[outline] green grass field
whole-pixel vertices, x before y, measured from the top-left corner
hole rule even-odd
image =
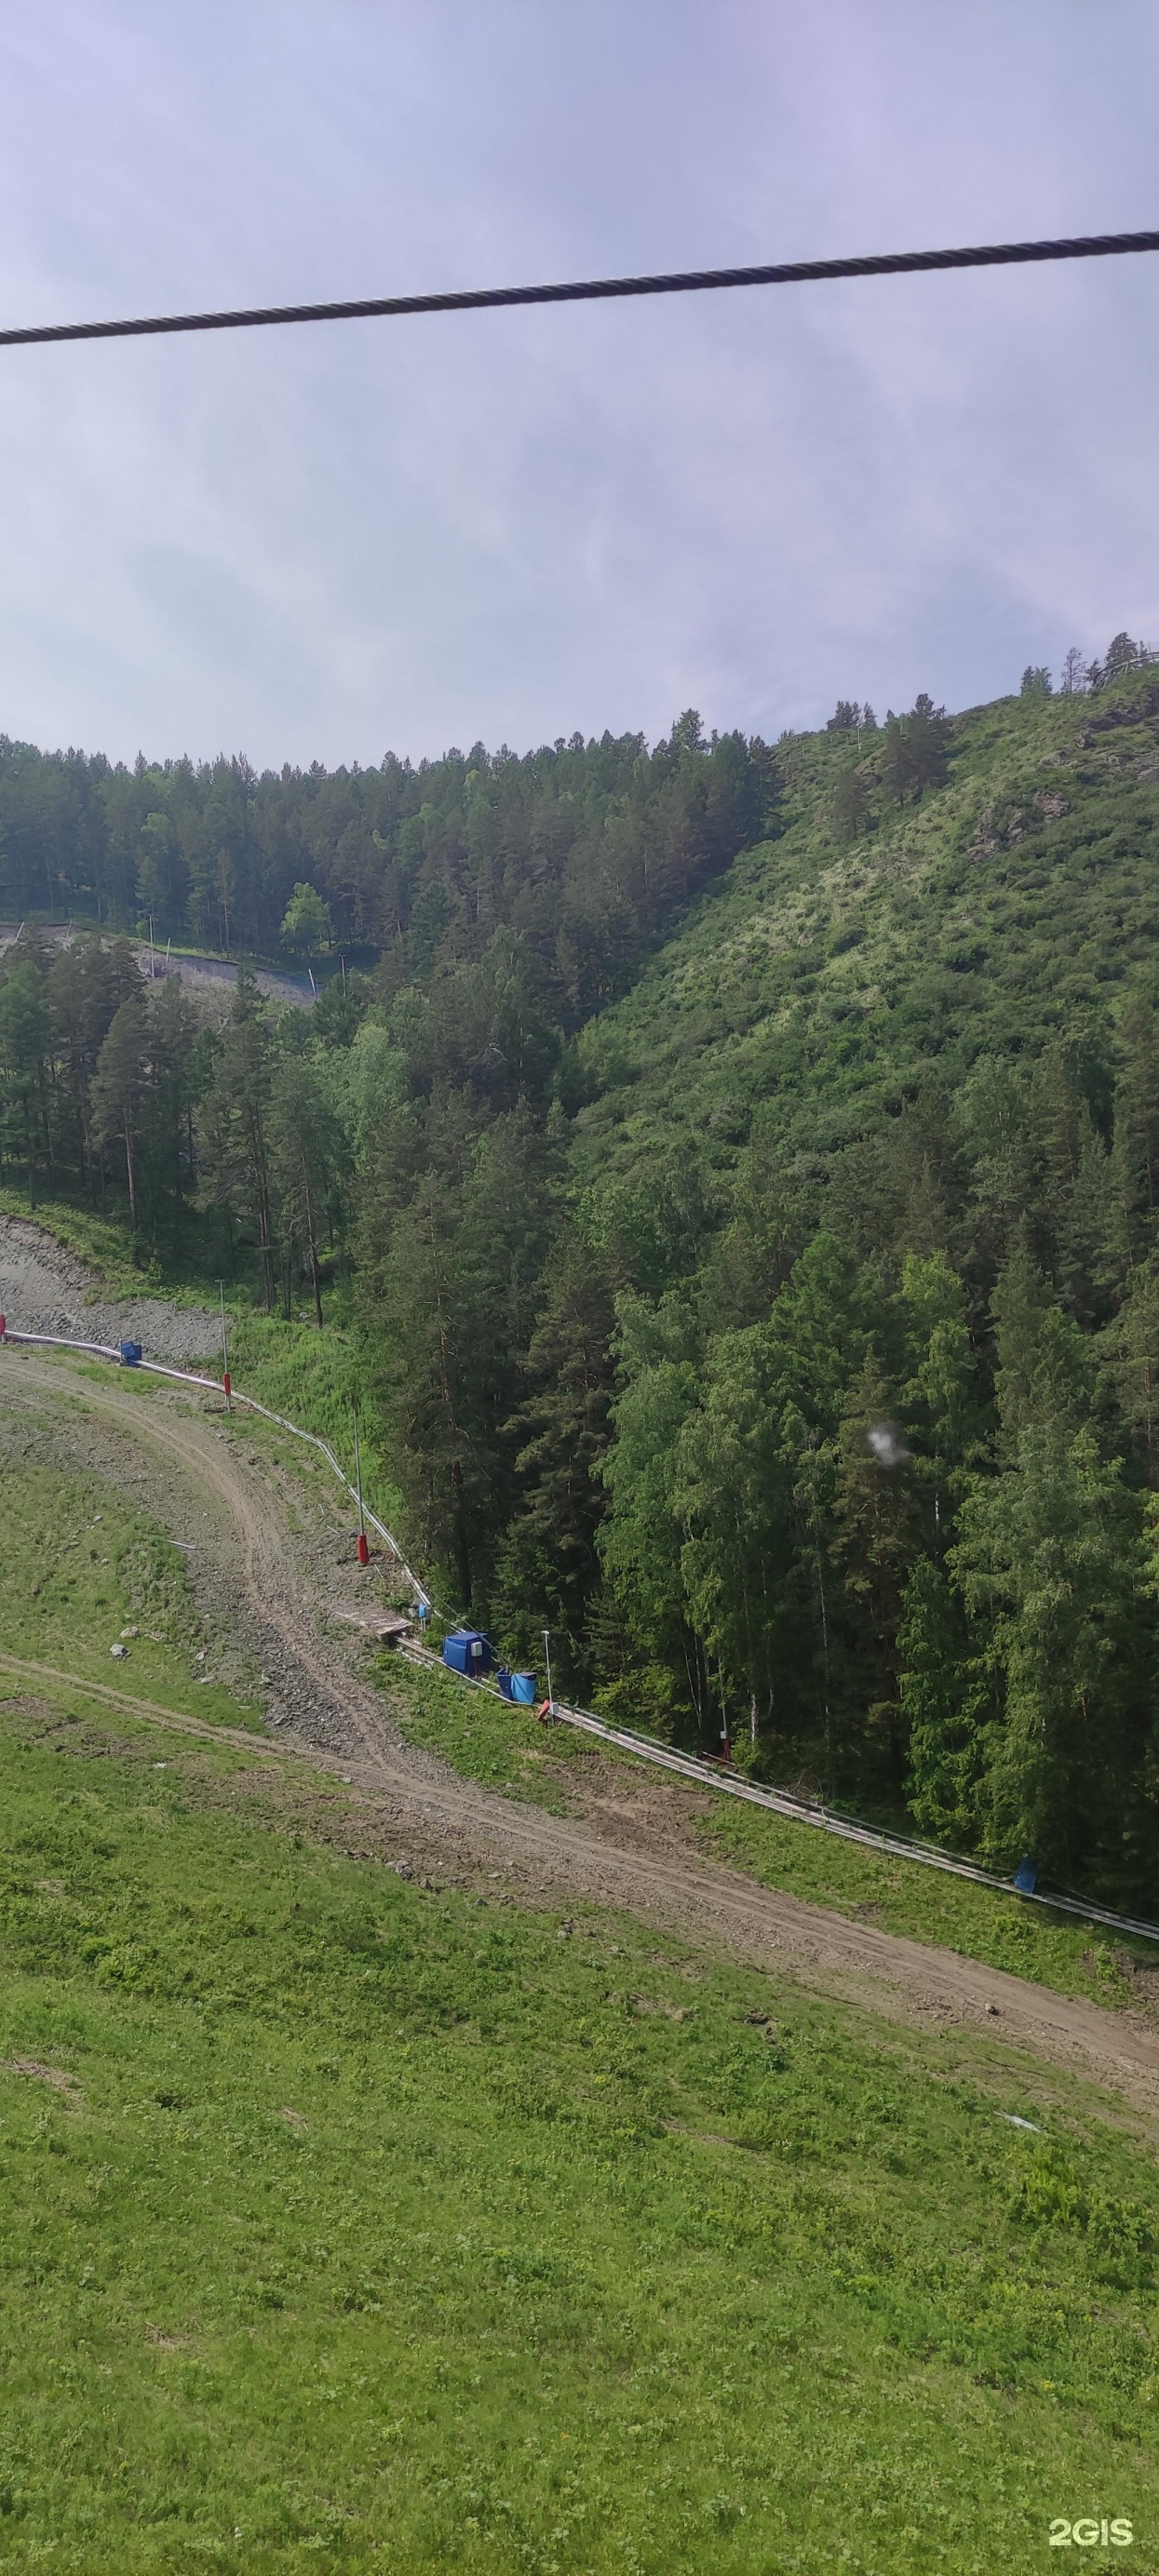
[[[0,1444],[0,1645],[11,1653],[214,1721],[246,1726],[260,1721],[214,1682],[199,1677],[200,1631],[180,1555],[156,1521],[131,1505],[117,1487],[99,1475],[42,1466],[4,1442]],[[124,1643],[124,1660],[112,1656],[111,1647]]]
[[[321,1334],[311,1325],[289,1323],[244,1308],[235,1314],[230,1342],[231,1372],[238,1386],[253,1398],[329,1442],[345,1472],[354,1479],[353,1404],[361,1386],[356,1345],[342,1330],[328,1329]],[[396,1530],[402,1516],[402,1501],[376,1437],[375,1418],[362,1399],[360,1429],[366,1501]],[[247,1416],[239,1412],[236,1425],[244,1429]]]
[[[64,1723],[1,1704],[0,2182],[5,2248],[0,2564],[88,2575],[201,2566],[576,2571],[962,2571],[1044,2566],[1050,2516],[1129,2512],[1140,2536],[1130,2564],[1153,2567],[1156,2516],[1154,2275],[1159,2203],[1153,2157],[1078,2088],[1018,2065],[980,2038],[917,2039],[759,1978],[689,1959],[676,1943],[591,1911],[574,1918],[417,1886],[341,1854],[298,1827],[261,1812],[266,1766],[130,1724]]]
[[[914,1862],[891,1858],[721,1795],[693,1828],[704,1856],[724,1861],[768,1885],[919,1941],[937,1944],[1069,1994],[1086,1995],[1104,2004],[1123,2007],[1133,2001],[1132,1966],[1159,1971],[1159,1943],[1108,1932]],[[385,1654],[377,1669],[407,1738],[488,1787],[567,1813],[583,1791],[577,1763],[593,1741],[560,1725],[545,1731],[531,1712],[522,1711],[439,1673],[414,1670]],[[602,1749],[610,1760],[632,1761],[609,1746]],[[568,1766],[577,1766],[574,1796],[567,1779]]]
[[[867,1913],[886,1930],[942,1946],[1065,1992],[1120,2006],[1132,2001],[1131,1966],[1159,1967],[1159,1943],[1108,1932],[911,1862],[894,1860],[722,1797],[698,1831],[705,1851],[767,1883],[846,1914]],[[563,1726],[546,1733],[533,1716],[437,1674],[420,1672],[387,1655],[380,1660],[377,1677],[390,1696],[407,1738],[483,1785],[565,1813],[572,1803],[566,1785],[550,1775],[585,1746]],[[281,1412],[341,1445],[348,1416],[350,1357],[340,1341],[254,1316],[240,1331],[238,1383]],[[310,1456],[251,1417],[237,1415],[237,1435],[277,1451],[280,1465],[318,1485]],[[397,1525],[401,1504],[374,1452],[367,1473],[367,1497]]]
[[[0,1484],[0,1645],[79,1677],[43,1701],[0,1671],[0,2566],[82,2576],[165,2576],[220,2561],[253,2576],[316,2565],[486,2576],[758,2576],[988,2576],[1048,2567],[1051,2517],[1131,2515],[1135,2545],[1087,2562],[1159,2567],[1159,2352],[1154,2324],[1159,2197],[1153,2142],[1090,2089],[964,2030],[918,2036],[754,1972],[734,1971],[628,1919],[514,1903],[504,1881],[426,1887],[365,1852],[367,1814],[355,1793],[271,1758],[95,1710],[78,1684],[96,1678],[198,1715],[245,1717],[223,1692],[194,1685],[197,1627],[180,1560],[158,1528],[99,1476],[64,1477],[35,1459],[35,1426],[11,1416]],[[492,1785],[523,1786],[545,1738],[533,1722],[427,1676],[415,1677],[409,1728]],[[747,1867],[821,1894],[843,1851],[798,1828],[799,1840],[736,1852]],[[141,1627],[123,1667],[107,1651],[125,1624]]]
[[[512,1705],[443,1671],[409,1666],[389,1651],[378,1659],[377,1678],[390,1699],[407,1741],[437,1754],[461,1774],[503,1794],[519,1797],[558,1813],[570,1812],[572,1803],[557,1774],[583,1748],[583,1740],[563,1726],[541,1727],[534,1710]]]
[[[1105,2005],[1125,2004],[1132,1999],[1131,1965],[1159,1972],[1159,1943],[1099,1928],[913,1862],[883,1855],[723,1797],[700,1829],[705,1849],[766,1884],[879,1924],[884,1930],[939,1945],[1066,1993],[1088,1995]]]

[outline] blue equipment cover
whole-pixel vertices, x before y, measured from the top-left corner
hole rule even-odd
[[[512,1700],[517,1703],[527,1705],[534,1704],[536,1696],[535,1674],[524,1672],[511,1675],[510,1692]]]
[[[489,1641],[481,1632],[463,1629],[449,1635],[444,1642],[443,1661],[449,1668],[472,1677],[478,1677],[490,1672],[492,1657]]]
[[[122,1340],[120,1344],[120,1356],[123,1364],[133,1366],[140,1363],[142,1356],[142,1346],[139,1342],[131,1340]]]

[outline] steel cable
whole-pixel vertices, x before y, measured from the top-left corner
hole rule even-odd
[[[760,286],[774,286],[1109,257],[1159,250],[1159,230],[923,251],[515,287],[451,291],[438,293],[2,329],[2,347],[266,327],[296,324],[614,300]]]

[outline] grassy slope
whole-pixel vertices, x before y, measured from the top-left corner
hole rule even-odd
[[[1064,1993],[1087,1995],[1105,2005],[1127,2005],[1137,1998],[1130,1972],[1132,1964],[1159,1976],[1159,1943],[1103,1932],[1074,1919],[905,1860],[882,1855],[753,1808],[722,1800],[700,1831],[706,1851],[770,1885],[852,1917],[875,1921],[886,1931],[941,1946]]]
[[[516,1707],[479,1688],[471,1688],[449,1673],[412,1667],[390,1652],[380,1658],[376,1677],[390,1699],[406,1740],[438,1755],[458,1772],[502,1794],[524,1798],[560,1815],[572,1810],[559,1774],[582,1741],[566,1729],[544,1730],[533,1711]]]
[[[257,1713],[241,1708],[223,1689],[198,1677],[199,1628],[180,1555],[154,1520],[131,1505],[117,1487],[95,1473],[65,1472],[37,1463],[33,1432],[24,1457],[10,1436],[0,1451],[0,1645],[14,1655],[130,1692],[210,1721],[257,1725]],[[110,1655],[127,1627],[136,1628],[123,1661]]]
[[[59,1198],[30,1207],[26,1192],[5,1188],[0,1190],[0,1213],[40,1227],[93,1272],[93,1295],[99,1300],[139,1297],[161,1293],[165,1284],[155,1265],[143,1270],[133,1268],[129,1252],[129,1239],[125,1227],[103,1219],[86,1208],[75,1207]]]
[[[358,1399],[365,1500],[397,1532],[403,1513],[402,1500],[376,1436],[375,1417],[367,1402],[354,1339],[332,1325],[319,1334],[313,1325],[301,1325],[245,1310],[235,1314],[230,1341],[231,1374],[237,1386],[273,1411],[326,1439],[349,1477],[354,1479],[353,1404]]]
[[[860,2576],[1038,2567],[1051,2514],[1132,2512],[1138,2569],[1155,2568],[1159,2478],[1145,2439],[1159,2391],[1152,2288],[1159,2201],[1153,2159],[1075,2087],[1057,2087],[978,2038],[911,2038],[752,1975],[701,1966],[653,1933],[586,1912],[565,1939],[558,1917],[416,1886],[332,1849],[342,1814],[285,1820],[253,1810],[266,1785],[226,1748],[191,1748],[137,1726],[49,1725],[0,1703],[0,2190],[6,2258],[0,2481],[0,2564],[89,2576],[226,2562],[248,2572],[303,2567],[648,2572],[648,2576],[812,2576],[838,2562]],[[1005,2124],[1007,2111],[1041,2124],[1038,2138]]]
[[[1054,1989],[1119,2008],[1138,2001],[1131,1967],[1159,1972],[1159,1945],[1129,1936],[1101,1934],[1085,1923],[899,1858],[894,1859],[722,1796],[694,1830],[705,1856],[725,1862],[764,1883],[854,1919],[870,1919],[889,1932],[946,1948]],[[583,1790],[582,1762],[592,1740],[561,1725],[546,1733],[535,1718],[449,1677],[412,1671],[389,1654],[381,1659],[378,1676],[407,1738],[488,1787],[563,1812],[574,1812]],[[609,1747],[609,1758],[632,1763]]]
[[[65,1478],[27,1462],[18,1468],[6,1457],[0,1479],[0,1642],[10,1651],[79,1676],[123,1685],[144,1698],[234,1723],[238,1712],[225,1693],[196,1681],[196,1624],[181,1559],[161,1530],[100,1478]],[[851,1916],[868,1909],[886,1930],[953,1949],[1062,1991],[1127,2006],[1134,1990],[1119,1961],[1155,1966],[1157,1946],[1125,1937],[1103,1938],[1082,1924],[912,1864],[883,1858],[809,1829],[723,1800],[698,1830],[707,1851],[767,1883]],[[568,1769],[587,1743],[561,1726],[548,1736],[533,1716],[435,1673],[413,1671],[388,1654],[379,1660],[378,1675],[407,1738],[486,1786],[562,1813],[575,1811]],[[303,1332],[308,1366],[295,1379],[292,1356],[272,1360],[267,1390],[308,1426],[340,1431],[323,1402],[332,1360],[328,1340]],[[302,1477],[307,1518],[330,1493],[329,1474],[293,1443],[252,1417],[237,1414],[234,1436],[274,1454],[285,1474]],[[108,1649],[126,1623],[142,1627],[124,1667],[112,1662]],[[150,1396],[149,1380],[125,1379],[142,1403]],[[345,1510],[335,1482],[336,1513]]]
[[[61,1481],[19,1487],[6,1473],[0,1488],[0,1640],[9,1650],[89,1678],[118,1681],[108,1650],[123,1624],[139,1623],[147,1633],[132,1645],[124,1686],[160,1702],[226,1720],[237,1714],[225,1696],[200,1685],[191,1690],[190,1639],[166,1637],[163,1652],[147,1634],[159,1625],[139,1590],[125,1592],[116,1566],[138,1542],[169,1583],[184,1584],[180,1561],[162,1533],[133,1513],[112,1486],[66,1492]],[[1059,1990],[1126,2006],[1133,1994],[1119,1958],[1154,1966],[1155,1946],[1116,1936],[1111,1943],[1082,1925],[916,1866],[882,1859],[800,1826],[723,1803],[700,1829],[706,1850],[761,1880],[852,1916],[868,1907],[884,1929],[953,1949]],[[574,1807],[566,1775],[574,1740],[561,1728],[547,1742],[534,1717],[384,1658],[380,1672],[406,1736],[486,1786],[565,1813]],[[239,1384],[333,1442],[343,1457],[352,1358],[343,1339],[254,1315],[238,1322],[233,1353]],[[275,1450],[283,1469],[309,1478],[311,1511],[329,1480],[293,1442],[239,1412],[235,1435]],[[389,1520],[399,1501],[372,1446],[367,1445],[367,1497]],[[124,1380],[145,1401],[151,1382]],[[104,1537],[97,1547],[95,1512],[104,1513]]]
[[[834,1150],[899,1101],[921,1066],[937,1060],[951,1088],[982,1049],[1020,1049],[1104,1007],[1122,981],[1154,962],[1159,931],[1159,717],[1079,738],[1113,706],[1135,707],[1151,684],[1145,673],[1098,700],[1002,700],[956,719],[949,786],[902,813],[886,808],[878,829],[852,846],[838,845],[831,826],[831,791],[851,748],[842,735],[804,736],[784,746],[787,831],[782,839],[742,856],[624,1001],[587,1029],[583,1049],[604,1093],[581,1117],[576,1166],[581,1179],[708,1132],[722,1161],[745,1131],[755,1098],[780,1100],[788,1144],[810,1157]],[[1065,798],[1071,811],[1052,818],[1035,800]]]
[[[59,1722],[0,1674],[0,2232],[7,2256],[0,2327],[0,2564],[97,2576],[225,2562],[253,2572],[301,2567],[569,2571],[813,2576],[843,2552],[853,2576],[1036,2567],[1052,2513],[1133,2511],[1153,2569],[1159,2483],[1145,2443],[1159,2389],[1152,2294],[1159,2197],[1151,2154],[1101,2115],[1096,2098],[973,2036],[911,2037],[587,1909],[573,1921],[414,1885],[341,1849],[361,1839],[356,1801],[285,1770],[281,1805],[264,1763],[98,1714],[63,1690]],[[127,1686],[227,1717],[224,1694],[189,1690],[189,1609],[174,1552],[113,1488],[8,1457],[3,1486],[3,1642],[62,1668],[114,1679],[105,1632],[144,1610],[158,1641],[134,1642]],[[457,1758],[486,1777],[518,1745],[449,1683],[426,1694],[454,1711]]]

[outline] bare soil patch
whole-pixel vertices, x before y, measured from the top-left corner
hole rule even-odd
[[[178,1365],[195,1365],[216,1355],[219,1345],[219,1318],[209,1309],[179,1307],[166,1300],[146,1297],[103,1302],[91,1274],[63,1246],[35,1223],[0,1213],[0,1310],[13,1330],[80,1338],[115,1347],[123,1339],[139,1340],[147,1355]]]
[[[7,2062],[9,2071],[44,2084],[62,2095],[75,2105],[80,2101],[79,2088],[74,2077],[65,2071],[32,2058],[17,2056]]]

